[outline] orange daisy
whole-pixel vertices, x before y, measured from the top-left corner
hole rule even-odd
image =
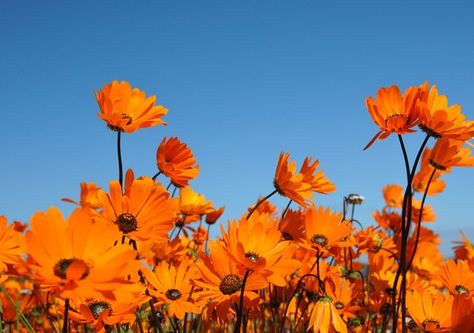
[[[279,157],[275,174],[274,183],[275,190],[281,195],[286,197],[296,202],[305,208],[313,196],[312,189],[312,185],[304,181],[306,176],[301,173],[296,173],[296,165],[294,161],[289,162],[289,153],[281,153]]]
[[[76,299],[85,294],[99,296],[109,293],[122,284],[129,283],[126,276],[136,272],[138,263],[135,259],[136,253],[127,245],[114,245],[115,240],[119,237],[116,229],[109,224],[98,221],[94,222],[90,210],[77,208],[66,221],[57,208],[52,207],[46,213],[38,212],[31,218],[31,230],[26,235],[27,252],[32,261],[30,267],[34,272],[34,279],[47,289],[58,290],[61,296]]]
[[[342,213],[332,212],[329,208],[325,208],[321,206],[317,207],[313,205],[307,210],[305,218],[306,236],[306,245],[307,247],[326,251],[335,246],[341,246],[343,247],[352,245],[345,239],[352,233],[353,229],[352,225],[347,221],[342,219]]]
[[[336,189],[335,185],[329,181],[325,176],[324,178],[324,173],[322,170],[315,172],[319,165],[319,160],[315,160],[313,163],[311,157],[306,157],[304,160],[300,170],[300,172],[303,176],[303,181],[311,185],[311,191],[316,192],[322,194],[327,194],[335,191]]]
[[[21,260],[20,256],[24,253],[25,243],[24,239],[21,233],[15,230],[15,225],[11,224],[9,227],[6,217],[0,215],[0,263],[7,264],[18,264]]]
[[[244,274],[247,270],[252,272],[252,275],[259,275],[268,282],[283,287],[287,285],[285,277],[294,273],[300,265],[299,261],[292,259],[291,257],[295,249],[288,241],[281,241],[282,235],[276,228],[272,228],[260,222],[254,222],[244,219],[238,222],[234,221],[228,225],[228,233],[225,233],[221,225],[225,248],[232,259],[236,262]]]
[[[223,214],[224,210],[224,206],[217,209],[214,209],[214,208],[209,212],[207,212],[205,218],[205,222],[210,225],[214,224],[221,216]]]
[[[387,185],[382,189],[384,200],[385,198],[386,206],[394,208],[401,208],[402,206],[403,199],[404,195],[404,192],[403,187],[397,184],[390,184],[392,185]]]
[[[63,201],[75,204],[85,208],[98,209],[103,207],[103,203],[101,200],[101,195],[104,191],[100,188],[94,183],[87,183],[83,182],[85,183],[81,183],[81,189],[80,200],[81,201],[77,202],[68,198],[63,198],[62,201]]]
[[[98,116],[104,120],[109,128],[115,131],[131,133],[139,129],[159,125],[167,125],[161,118],[169,111],[161,105],[155,105],[156,99],[155,95],[147,98],[144,92],[136,88],[132,89],[130,84],[124,81],[120,82],[114,80],[111,84],[107,84],[98,92],[94,92],[101,111]]]
[[[97,332],[105,332],[105,326],[112,326],[118,324],[130,324],[136,321],[136,312],[142,304],[149,300],[150,297],[145,295],[141,286],[137,285],[125,285],[115,290],[110,297],[88,297],[86,296],[79,300],[75,300],[71,302],[71,306],[69,314],[72,320],[79,323],[87,324],[91,324]],[[59,310],[62,312],[65,310]]]
[[[183,216],[182,220],[185,220],[181,223],[190,223],[194,221],[199,220],[200,216],[212,212],[213,208],[213,202],[206,200],[204,195],[198,193],[193,191],[192,187],[183,187],[179,189],[179,208],[180,212]]]
[[[161,184],[155,183],[151,178],[147,177],[135,179],[127,177],[125,184],[125,194],[122,193],[122,188],[118,181],[110,181],[110,193],[101,195],[104,203],[104,209],[101,217],[113,225],[125,236],[136,241],[146,241],[151,240],[159,242],[168,239],[168,233],[172,228],[175,221],[178,215],[178,203],[177,199],[169,198],[169,193]]]
[[[218,242],[209,242],[210,256],[201,253],[201,261],[196,264],[201,274],[201,278],[193,282],[202,290],[195,293],[197,301],[205,301],[209,302],[205,311],[208,318],[213,319],[217,319],[220,323],[235,319],[236,314],[233,308],[232,304],[239,304],[243,284],[244,276],[238,268],[235,262],[229,258],[226,250]],[[260,301],[259,295],[253,291],[262,289],[268,286],[267,282],[259,276],[255,274],[249,274],[245,285],[244,294],[244,308],[248,309],[257,306]]]
[[[421,294],[415,291],[413,292],[407,293],[407,306],[410,316],[419,328],[420,327],[424,332],[445,332],[449,330],[451,323],[451,312],[453,301],[453,297],[449,295],[434,294],[425,293]]]
[[[309,324],[313,329],[315,333],[321,332],[322,333],[329,333],[331,332],[348,333],[347,326],[341,317],[335,305],[333,297],[326,295],[324,295],[318,299],[312,310],[310,319]]]
[[[157,164],[159,171],[171,179],[171,182],[178,187],[184,187],[189,185],[189,180],[194,179],[198,176],[199,171],[199,167],[196,163],[193,153],[190,148],[176,137],[172,137],[167,140],[165,136],[160,144],[156,153]]]
[[[175,317],[179,319],[183,319],[186,313],[201,313],[201,308],[195,302],[192,295],[194,290],[191,280],[198,278],[199,274],[194,264],[187,261],[183,261],[176,267],[163,262],[158,265],[152,273],[149,269],[144,271],[145,276],[151,287],[149,291],[157,300],[159,305],[167,305],[168,313],[170,317]]]
[[[446,263],[441,266],[440,271],[439,277],[447,289],[454,295],[460,294],[461,295],[474,295],[474,271],[471,270],[468,265],[466,261],[455,261],[450,259]]]
[[[416,132],[412,128],[419,124],[418,114],[415,106],[418,100],[426,98],[429,83],[425,83],[418,87],[409,87],[402,96],[398,86],[393,85],[389,88],[381,88],[378,92],[375,100],[371,97],[366,98],[366,105],[371,118],[380,129],[366,146],[364,150],[369,148],[377,139],[382,140],[386,138],[392,133],[401,134]]]
[[[433,85],[430,90],[426,99],[417,101],[418,114],[420,121],[419,127],[428,134],[436,138],[442,137],[462,141],[466,141],[474,137],[474,121],[469,121],[465,120],[465,116],[461,111],[461,105],[456,105],[448,106],[448,101],[447,97],[443,95],[439,95],[437,87]]]
[[[474,166],[474,156],[471,156],[471,149],[468,147],[464,147],[464,142],[443,138],[439,138],[436,142],[431,152],[429,159],[430,164],[437,169],[444,171],[448,170],[452,167],[469,167]]]
[[[413,190],[420,193],[425,193],[430,177],[432,177],[430,185],[428,190],[427,195],[435,195],[441,193],[445,189],[446,185],[443,179],[439,178],[441,175],[449,172],[449,169],[442,172],[437,168],[433,176],[431,176],[433,172],[434,168],[429,161],[431,152],[431,148],[426,148],[423,152],[419,171],[415,175],[412,182],[412,186]]]

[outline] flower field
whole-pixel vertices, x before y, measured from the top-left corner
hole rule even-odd
[[[471,140],[474,136],[474,121],[466,120],[459,105],[449,105],[447,97],[439,93],[437,87],[426,82],[401,92],[397,86],[383,87],[365,101],[368,114],[379,129],[365,147],[382,144],[388,137],[400,143],[400,158],[404,161],[406,177],[381,189],[385,204],[373,213],[373,225],[364,228],[357,218],[357,207],[365,202],[359,194],[347,194],[339,211],[318,204],[318,196],[331,194],[337,187],[324,173],[324,165],[312,156],[296,163],[286,151],[275,157],[276,162],[272,188],[264,189],[240,216],[228,221],[220,221],[226,207],[217,207],[202,194],[192,190],[192,180],[198,177],[201,168],[191,148],[176,137],[163,138],[156,149],[156,174],[138,175],[123,165],[121,146],[127,135],[146,128],[164,125],[168,109],[157,103],[156,98],[125,82],[113,81],[95,93],[99,110],[98,116],[116,138],[117,147],[103,147],[117,150],[117,175],[110,175],[109,188],[100,188],[94,183],[82,182],[77,198],[63,198],[76,208],[66,217],[55,207],[36,212],[28,222],[10,221],[0,215],[0,270],[1,332],[140,332],[319,332],[323,333],[374,332],[474,332],[474,246],[471,235],[460,234],[449,260],[439,250],[440,236],[428,227],[437,219],[429,198],[441,194],[446,186],[443,176],[458,167],[474,166]],[[404,137],[416,131],[422,138],[414,156],[409,156]],[[287,205],[279,208],[272,203],[272,198],[278,195],[287,199]],[[217,238],[209,237],[213,228]]]

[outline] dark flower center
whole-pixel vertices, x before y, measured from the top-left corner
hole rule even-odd
[[[137,221],[135,217],[132,214],[128,213],[124,213],[117,217],[115,224],[116,223],[117,224],[120,231],[126,234],[134,231],[137,230]]]
[[[319,234],[315,234],[311,239],[311,241],[315,244],[319,245],[323,247],[327,245],[328,244],[328,240],[326,236]]]
[[[441,136],[440,134],[428,127],[422,124],[419,124],[418,127],[427,134],[435,138],[440,138]]]
[[[242,282],[239,276],[234,274],[229,274],[224,277],[221,281],[219,288],[222,293],[226,295],[231,295],[236,292],[240,290],[242,286]]]
[[[182,294],[181,293],[179,290],[175,289],[168,289],[165,294],[168,299],[172,300],[176,300],[180,298]]]
[[[76,262],[81,262],[85,265],[86,269],[85,270],[80,278],[80,281],[84,279],[89,275],[90,271],[89,267],[87,266],[83,260],[74,258],[70,258],[72,259],[61,259],[55,264],[53,268],[54,274],[62,279],[66,279],[66,275],[67,271],[71,264],[75,263]]]
[[[104,311],[108,311],[109,315],[112,313],[112,309],[110,304],[108,302],[104,301],[93,301],[88,304],[89,308],[94,318],[94,319],[98,319],[98,318]]]
[[[338,301],[334,303],[334,307],[335,305],[336,309],[340,309],[339,310],[344,308],[344,304],[342,302]]]
[[[259,257],[259,255],[254,252],[250,251],[246,253],[245,252],[245,257],[249,259],[251,262],[256,263],[258,261]]]
[[[458,294],[468,294],[469,292],[469,290],[465,287],[461,285],[456,285],[455,288],[456,292],[458,292]]]
[[[289,233],[285,232],[282,233],[282,238],[286,240],[293,240],[293,238]]]
[[[432,331],[436,330],[440,328],[440,325],[439,320],[434,319],[430,318],[428,318],[424,320],[422,324],[424,329],[428,331]]]

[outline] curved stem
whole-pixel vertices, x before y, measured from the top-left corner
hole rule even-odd
[[[426,136],[419,149],[412,167],[410,170],[407,153],[401,135],[398,136],[404,159],[407,176],[407,184],[405,190],[402,207],[401,226],[401,240],[399,264],[393,285],[392,306],[392,327],[393,333],[397,332],[398,312],[401,300],[402,310],[402,318],[406,316],[405,300],[406,276],[407,272],[406,265],[406,249],[408,238],[410,231],[412,208],[412,182],[420,159],[426,145],[431,135],[426,135]],[[397,288],[400,277],[402,277],[401,290],[401,299],[396,305]],[[402,319],[402,332],[406,332],[407,329],[405,321]]]
[[[63,324],[62,333],[66,333],[70,330],[68,330],[69,322],[69,318],[68,314],[69,310],[69,300],[67,297],[65,300],[64,316],[63,320]]]
[[[248,220],[251,216],[260,205],[276,193],[278,192],[275,190],[269,194],[265,197],[259,201],[257,203],[251,210],[248,214],[247,217]]]
[[[416,237],[413,251],[411,256],[408,262],[407,267],[406,269],[409,270],[411,266],[415,256],[420,237],[421,224],[424,205],[431,183],[437,170],[436,168],[433,168],[433,172],[431,174],[429,179],[425,190],[423,196],[421,203],[420,210],[416,232]]]
[[[234,328],[234,333],[240,333],[240,328],[242,323],[243,311],[244,295],[245,285],[248,278],[248,276],[250,272],[249,270],[246,270],[242,284],[238,309],[236,321]]]
[[[121,145],[121,131],[118,131],[117,134],[117,153],[118,159],[119,177],[119,182],[122,188],[122,192],[123,190],[123,166],[122,162]]]
[[[281,219],[282,221],[286,215],[287,212],[290,206],[293,201],[293,200],[290,199],[287,205],[282,214]]]

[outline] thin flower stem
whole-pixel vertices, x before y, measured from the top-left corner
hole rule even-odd
[[[5,289],[3,285],[0,285],[0,290],[5,296],[7,300],[12,306],[14,309],[17,316],[27,330],[27,331],[31,333],[35,333],[35,332],[33,328],[16,303],[11,297]]]
[[[275,190],[269,194],[265,197],[259,201],[257,203],[251,210],[248,214],[247,217],[248,220],[251,216],[256,210],[260,205],[272,196],[277,193],[277,190]]]
[[[208,224],[207,227],[207,234],[205,244],[205,252],[207,255],[208,251],[208,247],[209,235],[211,224]]]
[[[293,200],[290,199],[287,205],[282,214],[281,219],[282,221],[286,215],[287,212],[290,206],[293,201]]]
[[[158,171],[152,178],[153,180],[157,180],[156,179],[162,172],[163,171]]]
[[[423,210],[425,201],[432,181],[437,170],[436,168],[433,168],[433,172],[431,174],[429,179],[425,190],[423,196],[421,203],[420,210],[416,232],[416,238],[413,251],[409,261],[408,262],[407,266],[407,270],[409,270],[413,262],[417,249],[420,237],[421,223]]]
[[[406,315],[405,301],[406,295],[405,289],[406,285],[406,252],[407,242],[410,231],[412,208],[412,182],[420,159],[426,145],[431,135],[426,136],[418,151],[415,160],[411,169],[410,168],[406,149],[401,135],[398,136],[404,160],[407,177],[407,183],[403,200],[401,222],[401,236],[400,257],[399,264],[393,285],[392,304],[392,327],[393,333],[397,332],[398,312],[399,306],[402,305],[402,332],[405,333],[407,330],[406,324],[403,319]],[[398,283],[400,276],[402,277],[401,290],[401,298],[397,304],[396,300]]]
[[[68,333],[69,319],[68,315],[69,309],[69,300],[70,299],[66,298],[65,303],[64,316],[63,320],[63,324],[62,333]]]
[[[319,276],[311,273],[307,273],[302,276],[301,277],[298,281],[294,291],[293,292],[286,304],[281,325],[280,328],[280,332],[283,332],[284,326],[286,319],[288,309],[291,302],[294,297],[299,289],[300,289],[303,281],[306,277],[314,277],[317,279],[320,286],[323,285],[323,284]],[[296,310],[298,309],[299,305],[297,305]]]
[[[138,328],[139,332],[140,333],[144,333],[144,331],[142,321],[138,312],[136,314],[136,324]]]
[[[241,289],[240,297],[237,315],[236,321],[234,327],[234,333],[240,333],[240,328],[242,323],[244,299],[244,295],[245,287],[250,271],[246,270],[242,284]]]
[[[117,134],[117,153],[118,159],[119,177],[119,182],[122,189],[123,191],[123,166],[122,162],[121,143],[121,131],[118,131]]]

